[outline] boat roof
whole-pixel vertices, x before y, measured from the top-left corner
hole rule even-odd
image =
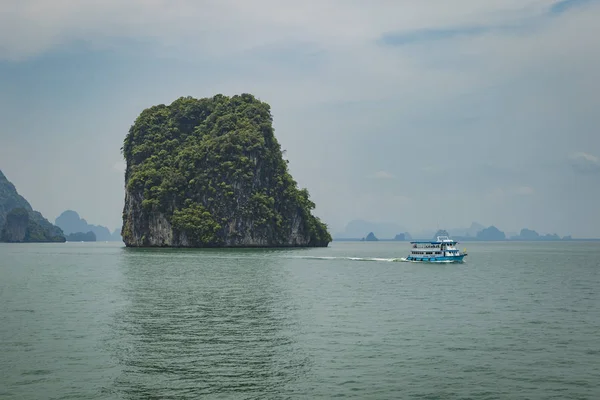
[[[437,240],[423,241],[412,241],[409,243],[414,244],[436,244],[447,243],[455,244],[459,243],[451,239],[446,236],[439,236],[438,235]]]

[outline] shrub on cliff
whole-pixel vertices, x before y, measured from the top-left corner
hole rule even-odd
[[[196,99],[189,97],[179,98],[170,105],[157,105],[144,110],[136,120],[125,139],[122,150],[127,163],[125,176],[126,186],[126,203],[123,216],[124,223],[122,234],[126,244],[153,245],[151,222],[152,216],[163,215],[171,225],[172,241],[162,245],[180,245],[182,234],[188,246],[214,246],[256,244],[275,246],[292,245],[323,246],[331,241],[326,225],[310,213],[315,206],[306,189],[298,189],[297,184],[290,175],[279,144],[274,135],[269,105],[256,99],[250,93],[230,97],[219,95],[210,98]]]

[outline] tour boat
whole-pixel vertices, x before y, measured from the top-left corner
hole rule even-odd
[[[455,246],[459,243],[446,236],[437,236],[437,240],[429,241],[411,241],[412,248],[409,256],[403,259],[403,261],[424,262],[462,263],[465,256],[467,256],[466,249],[461,253]]]

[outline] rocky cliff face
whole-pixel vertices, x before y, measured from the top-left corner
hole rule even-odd
[[[180,98],[169,106],[159,105],[143,111],[130,130],[124,143],[123,152],[127,161],[125,198],[122,235],[126,246],[221,247],[256,247],[327,246],[331,239],[325,225],[309,211],[315,208],[306,190],[299,190],[287,170],[287,166],[273,132],[269,106],[248,95],[229,97],[218,95],[209,99]]]
[[[16,243],[25,241],[29,223],[29,216],[27,211],[22,208],[12,209],[7,215],[5,223],[1,233],[1,237],[2,241]]]
[[[174,229],[170,221],[170,212],[160,212],[146,213],[141,206],[144,196],[126,191],[124,214],[127,215],[123,225],[128,229],[125,234],[127,238],[126,245],[133,247],[314,247],[318,246],[326,247],[329,242],[313,242],[310,233],[306,228],[302,215],[298,211],[291,217],[291,221],[288,233],[274,240],[275,233],[273,229],[253,229],[255,224],[253,220],[240,217],[234,217],[224,226],[222,240],[218,243],[203,243],[189,237],[187,232]]]
[[[32,209],[31,205],[23,197],[19,195],[14,185],[12,185],[0,170],[0,241],[9,242],[64,242],[65,238],[62,231],[57,227],[48,222],[40,213]]]

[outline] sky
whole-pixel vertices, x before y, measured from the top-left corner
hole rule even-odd
[[[516,233],[522,228],[577,237],[600,237],[600,36],[600,0],[368,0],[254,0],[0,0],[0,168],[29,202],[52,222],[64,210],[73,209],[89,222],[114,229],[120,227],[124,196],[124,162],[120,149],[129,128],[142,110],[156,104],[168,104],[180,96],[206,97],[250,93],[271,105],[276,136],[285,151],[291,173],[301,187],[307,187],[317,207],[315,211],[335,234],[353,219],[397,222],[409,231],[468,226],[474,221]]]

